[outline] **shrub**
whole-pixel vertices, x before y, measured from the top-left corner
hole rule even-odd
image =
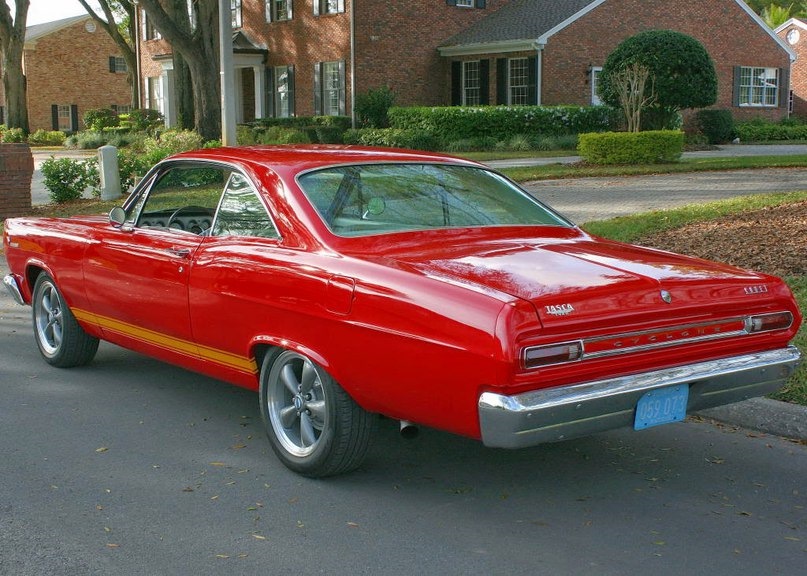
[[[198,133],[187,130],[168,130],[157,137],[147,138],[143,143],[145,161],[150,165],[155,164],[161,160],[173,154],[185,151],[201,148],[203,145],[203,138]]]
[[[162,115],[159,111],[150,109],[135,109],[126,114],[121,114],[119,117],[121,125],[127,127],[136,132],[148,132],[150,133],[164,125],[164,120]]]
[[[311,140],[305,131],[293,129],[294,130],[282,130],[279,134],[279,144],[306,144],[311,143]]]
[[[39,129],[28,137],[28,143],[32,145],[41,146],[60,146],[64,145],[66,138],[66,134],[60,131],[46,131],[43,129]]]
[[[578,150],[585,161],[597,164],[640,164],[670,162],[679,160],[683,151],[684,133],[680,131],[646,131],[637,133],[619,132],[595,133],[580,134]]]
[[[349,130],[345,132],[344,141],[348,144],[355,144],[367,146],[374,146],[428,150],[436,150],[440,148],[440,141],[430,132],[423,130],[410,130],[389,128],[383,129],[367,129]]]
[[[124,194],[133,187],[136,183],[152,166],[143,155],[130,150],[119,150],[118,155],[118,163],[121,188]]]
[[[72,148],[82,149],[86,150],[99,148],[107,143],[107,138],[103,133],[94,131],[83,131],[68,137],[66,141],[66,145]]]
[[[26,142],[25,132],[20,128],[6,128],[2,133],[2,142],[7,143],[22,143]]]
[[[616,117],[612,108],[604,106],[513,106],[449,107],[392,107],[388,112],[391,128],[425,131],[446,142],[484,137],[491,137],[506,140],[518,134],[543,135],[556,135],[603,131],[611,128]]]
[[[81,198],[86,188],[92,188],[94,195],[100,194],[100,183],[98,177],[97,161],[94,159],[80,160],[69,158],[58,158],[51,157],[43,162],[41,169],[44,177],[44,183],[50,192],[50,199],[57,204]]]
[[[485,151],[492,150],[498,146],[496,139],[492,137],[483,137],[479,138],[469,138],[452,141],[443,146],[443,149],[450,152],[462,152]]]
[[[738,122],[735,126],[735,132],[742,142],[755,142],[793,140],[807,140],[807,125],[803,124],[783,123],[776,123],[760,119],[753,119],[755,120],[744,122]]]
[[[88,110],[83,117],[84,125],[90,130],[99,132],[106,128],[118,126],[120,121],[117,114],[114,110],[107,108],[103,109],[98,109]]]
[[[358,95],[356,99],[355,110],[361,127],[370,128],[385,128],[389,126],[388,112],[394,103],[395,95],[389,87],[385,86],[373,90],[369,90],[367,93]]]
[[[705,109],[699,110],[696,114],[696,124],[699,130],[706,138],[709,144],[719,144],[729,142],[733,139],[735,130],[733,118],[730,110],[722,109]]]

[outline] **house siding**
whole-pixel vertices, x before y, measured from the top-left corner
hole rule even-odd
[[[764,117],[774,120],[787,116],[787,101],[774,108],[733,106],[734,66],[773,67],[789,71],[790,61],[788,53],[762,28],[754,23],[750,16],[733,0],[711,0],[708,7],[710,24],[706,23],[703,13],[705,6],[701,0],[609,0],[582,17],[550,38],[544,51],[542,65],[542,103],[547,105],[560,104],[590,104],[590,66],[602,66],[607,56],[624,39],[642,31],[668,29],[689,35],[702,43],[714,61],[718,80],[718,96],[715,108],[731,109],[736,121],[752,117]]]
[[[24,65],[27,82],[29,125],[32,132],[38,129],[53,130],[52,105],[56,104],[76,106],[79,122],[75,129],[84,129],[81,119],[86,111],[113,106],[127,106],[131,104],[131,93],[126,73],[114,73],[109,71],[109,57],[122,55],[113,40],[98,26],[94,32],[88,32],[85,27],[86,20],[80,21],[42,37],[29,44],[24,51]]]

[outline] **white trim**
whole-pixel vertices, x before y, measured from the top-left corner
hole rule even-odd
[[[577,20],[587,14],[608,0],[595,0],[595,1],[586,6],[565,20],[553,27],[538,38],[538,42],[542,44],[546,44],[548,38],[552,36]]]
[[[735,3],[745,11],[757,24],[761,28],[783,48],[788,54],[791,62],[795,61],[797,57],[795,51],[788,45],[786,41],[778,36],[775,31],[768,27],[768,26],[761,17],[757,14],[742,0],[735,0]]]
[[[773,30],[777,34],[791,26],[796,26],[804,30],[807,30],[807,24],[803,21],[796,18],[791,18]]]
[[[440,55],[444,57],[474,55],[492,53],[499,53],[529,51],[539,51],[543,49],[543,45],[534,40],[512,40],[506,41],[471,44],[455,46],[441,47],[438,48]]]

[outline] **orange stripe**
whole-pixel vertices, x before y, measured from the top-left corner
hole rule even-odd
[[[196,344],[196,343],[166,335],[155,331],[146,329],[118,320],[79,309],[72,309],[74,316],[79,320],[90,323],[112,332],[192,358],[211,362],[228,368],[235,369],[252,374],[257,374],[258,370],[254,358],[249,358],[237,355],[221,350]]]

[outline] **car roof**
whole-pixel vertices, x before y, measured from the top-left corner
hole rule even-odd
[[[338,145],[304,145],[276,146],[261,146],[225,147],[196,150],[175,155],[171,159],[202,159],[251,164],[253,167],[262,166],[278,173],[296,174],[309,170],[334,165],[364,163],[406,162],[449,163],[473,166],[482,166],[478,163],[442,154],[409,150]]]

